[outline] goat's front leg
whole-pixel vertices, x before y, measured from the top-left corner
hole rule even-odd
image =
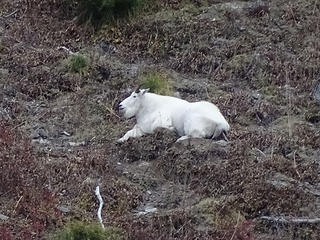
[[[144,135],[144,133],[139,126],[136,125],[132,128],[134,129],[129,130],[123,137],[117,140],[117,142],[121,142],[119,143],[126,141],[131,137],[133,137],[131,138],[140,137]]]

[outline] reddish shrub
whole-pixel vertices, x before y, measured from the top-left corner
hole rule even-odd
[[[11,232],[5,227],[0,227],[0,235],[2,240],[13,240],[13,238]]]
[[[26,138],[16,131],[12,130],[12,126],[4,122],[0,122],[0,157],[1,161],[0,170],[0,191],[9,193],[15,195],[27,187],[32,183],[29,181],[33,179],[32,172],[35,168],[35,159],[33,155],[31,146]]]
[[[13,231],[18,232],[14,237],[18,239],[32,239],[36,236],[40,236],[49,224],[54,224],[59,219],[60,213],[56,208],[57,199],[54,194],[44,187],[44,183],[46,180],[46,175],[40,167],[33,149],[29,140],[20,132],[14,129],[14,127],[6,122],[0,122],[0,157],[1,161],[0,170],[0,192],[6,193],[6,197],[15,198],[19,198],[16,205],[15,212],[26,219],[29,224],[21,229]],[[11,239],[10,234],[6,229],[2,228],[0,232],[5,238],[3,239]]]

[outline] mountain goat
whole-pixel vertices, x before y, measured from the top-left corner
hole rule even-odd
[[[141,89],[137,88],[130,96],[122,101],[119,105],[119,110],[127,120],[135,116],[137,124],[116,142],[123,142],[127,140],[131,137],[133,138],[142,136],[149,133],[153,133],[155,129],[160,127],[169,129],[178,133],[180,137],[177,141],[179,141],[190,138],[213,138],[217,137],[221,134],[225,134],[230,128],[228,123],[215,105],[205,101],[195,102],[191,103],[181,99],[169,96],[163,96],[148,92],[148,89]]]

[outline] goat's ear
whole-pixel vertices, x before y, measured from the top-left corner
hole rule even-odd
[[[150,89],[148,88],[149,89],[145,89],[141,90],[141,94],[144,95],[147,91],[148,93]]]

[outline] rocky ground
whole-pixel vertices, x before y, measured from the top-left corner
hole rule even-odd
[[[93,190],[99,185],[105,204],[101,214],[105,225],[121,228],[126,239],[317,239],[320,234],[320,105],[320,5],[318,1],[213,1],[164,1],[149,11],[113,26],[107,26],[95,33],[89,26],[76,26],[74,11],[62,1],[3,0],[0,9],[0,232],[2,239],[48,239],[51,233],[71,220],[97,221],[96,213],[99,204]],[[116,140],[134,125],[134,120],[124,121],[117,113],[115,106],[136,86],[142,74],[149,71],[163,71],[171,78],[174,92],[189,101],[206,100],[216,103],[230,123],[229,142],[195,139],[176,143],[176,133],[160,129],[154,134],[116,145]],[[61,47],[85,55],[90,64],[85,74],[71,73],[65,65],[70,53]]]

